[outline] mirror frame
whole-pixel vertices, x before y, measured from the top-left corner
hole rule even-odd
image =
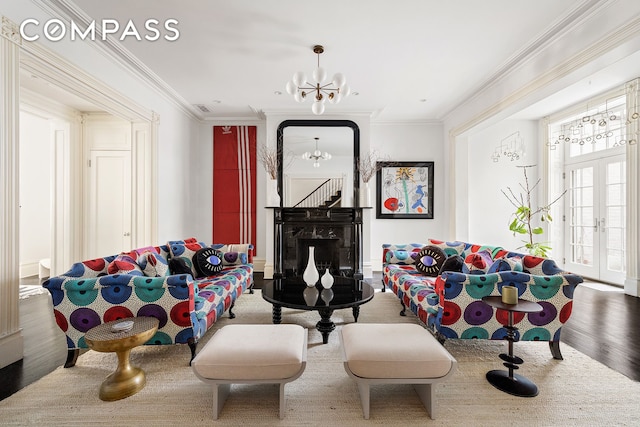
[[[280,123],[277,129],[278,176],[277,177],[277,190],[280,197],[280,206],[282,209],[284,200],[283,193],[283,174],[284,130],[288,127],[347,127],[352,129],[354,137],[353,142],[353,208],[360,208],[359,191],[360,193],[359,184],[360,180],[358,166],[359,162],[360,142],[360,133],[358,125],[354,122],[350,120],[310,120],[286,120]]]

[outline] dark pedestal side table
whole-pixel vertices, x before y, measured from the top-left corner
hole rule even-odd
[[[489,371],[486,375],[487,380],[495,387],[502,391],[516,396],[527,397],[535,397],[538,393],[538,388],[532,381],[523,376],[514,373],[524,361],[519,357],[513,355],[513,343],[517,341],[516,336],[517,327],[514,326],[514,312],[525,313],[531,313],[543,311],[543,307],[538,303],[525,300],[519,298],[517,304],[503,304],[501,296],[489,296],[483,298],[482,301],[494,308],[508,311],[508,325],[504,327],[508,332],[505,338],[508,342],[508,354],[503,353],[499,355],[508,371],[502,370],[495,370]]]

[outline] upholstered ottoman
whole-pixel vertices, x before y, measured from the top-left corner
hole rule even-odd
[[[285,402],[284,385],[298,378],[305,370],[307,353],[307,331],[301,325],[228,325],[218,330],[192,362],[192,369],[197,377],[213,386],[213,418],[217,420],[229,393],[231,384],[243,384],[266,383],[280,384],[279,418],[284,418]]]
[[[444,380],[453,373],[457,362],[441,344],[422,326],[415,324],[372,324],[354,323],[344,325],[340,332],[345,370],[358,384],[364,418],[369,420],[370,396],[370,385],[391,383],[412,384],[431,418],[435,420],[435,398],[431,384]]]

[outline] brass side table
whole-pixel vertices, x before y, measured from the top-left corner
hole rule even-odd
[[[486,375],[487,380],[495,387],[502,391],[516,396],[525,397],[535,397],[538,393],[538,388],[532,381],[525,377],[514,373],[519,367],[523,363],[523,359],[513,354],[513,343],[517,341],[516,334],[518,328],[514,326],[514,312],[525,313],[531,313],[543,311],[543,307],[538,303],[521,299],[518,299],[517,304],[507,304],[503,303],[500,296],[488,296],[482,298],[482,301],[492,307],[508,311],[508,325],[505,326],[507,333],[505,338],[508,342],[508,354],[503,353],[498,356],[504,361],[503,365],[508,368],[508,371],[500,370],[495,370],[489,371]]]
[[[152,317],[133,317],[104,323],[89,330],[85,335],[85,340],[90,349],[101,352],[116,352],[118,359],[118,365],[116,371],[108,376],[101,385],[99,396],[102,401],[114,401],[128,397],[140,391],[146,385],[146,375],[142,369],[131,366],[129,357],[131,349],[143,344],[153,337],[158,328],[159,323],[157,319]],[[134,321],[131,329],[120,332],[113,332],[113,326],[124,321]]]

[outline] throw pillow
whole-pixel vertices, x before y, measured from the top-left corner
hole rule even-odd
[[[441,267],[438,275],[444,272],[461,272],[464,264],[464,259],[459,255],[452,255],[447,257]]]
[[[171,258],[168,263],[169,267],[170,274],[175,275],[188,274],[193,275],[190,264],[188,265],[185,259],[181,257],[176,258]]]
[[[126,274],[133,275],[142,276],[144,275],[142,271],[134,259],[128,255],[124,254],[119,255],[111,261],[107,268],[107,273],[111,275],[120,274]]]
[[[154,252],[149,251],[143,253],[139,255],[137,262],[143,272],[145,276],[152,277],[164,277],[169,274],[169,270],[168,261],[161,255]]]
[[[440,247],[428,245],[423,248],[418,254],[415,261],[416,269],[420,272],[428,276],[434,277],[437,276],[444,262],[447,257],[444,251]]]
[[[386,264],[410,265],[415,263],[414,255],[416,257],[420,250],[416,248],[416,252],[408,251],[404,249],[397,249],[393,250],[389,249],[384,249],[384,259]]]
[[[197,251],[192,260],[198,275],[197,277],[207,277],[212,276],[220,272],[223,267],[223,260],[221,251],[211,248],[204,248]]]
[[[209,247],[216,249],[222,253],[223,255],[227,253],[236,253],[240,255],[236,256],[232,254],[227,257],[223,257],[223,266],[243,264],[248,264],[253,262],[252,255],[253,245],[249,244],[213,244]]]
[[[471,253],[465,257],[464,263],[463,267],[462,272],[468,274],[486,274],[489,268],[493,262],[490,251],[486,250],[474,253]]]
[[[433,239],[428,239],[428,243],[432,246],[436,246],[440,248],[444,251],[447,256],[456,255],[461,255],[467,245],[463,242],[457,241],[449,242],[451,241],[444,241]]]
[[[196,242],[190,241],[187,243],[179,243],[175,241],[173,242],[168,242],[169,249],[171,254],[171,258],[183,258],[187,265],[190,267],[192,276],[197,278],[197,272],[194,266],[192,261],[193,257],[198,250],[207,247],[206,243],[200,242]],[[187,239],[186,242],[191,239]]]
[[[231,251],[233,252],[226,252],[222,253],[222,260],[224,266],[230,266],[243,264],[247,264],[248,262],[246,253]]]
[[[503,259],[498,259],[493,262],[489,268],[488,267],[487,273],[494,273],[506,271],[512,271],[512,266],[510,263]]]

